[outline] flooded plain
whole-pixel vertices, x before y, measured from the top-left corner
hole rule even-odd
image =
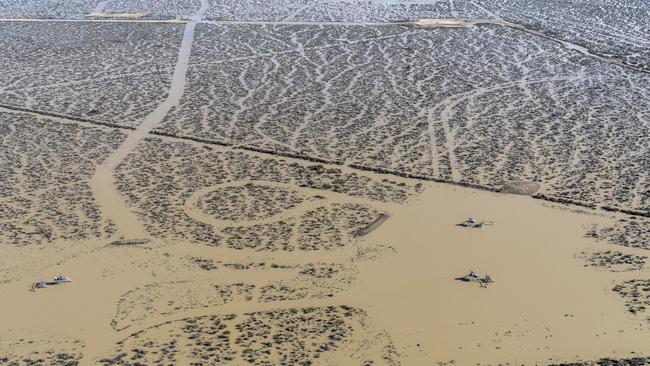
[[[645,347],[650,331],[646,320],[626,312],[624,300],[611,290],[615,283],[648,275],[648,269],[616,273],[587,266],[577,253],[611,249],[611,245],[599,243],[584,236],[586,226],[611,219],[601,214],[552,205],[523,196],[504,195],[436,184],[426,184],[422,193],[404,205],[392,205],[389,219],[365,237],[345,239],[340,248],[326,251],[273,251],[180,245],[168,240],[125,246],[111,246],[108,240],[92,240],[73,244],[61,242],[38,250],[23,247],[10,256],[12,263],[26,262],[12,271],[19,280],[3,285],[2,322],[11,333],[75,340],[84,364],[95,364],[110,355],[115,344],[143,331],[134,345],[147,351],[147,340],[160,338],[155,325],[208,316],[233,316],[286,309],[317,308],[342,305],[364,310],[363,321],[372,325],[373,339],[387,337],[377,354],[392,344],[404,364],[428,364],[441,361],[462,364],[538,364],[615,356],[630,358]],[[353,357],[344,350],[362,345],[369,329],[343,337],[341,351],[326,357],[331,363],[348,364]],[[74,283],[29,292],[27,280],[61,272],[71,277]],[[496,281],[482,288],[479,283],[456,280],[471,271],[489,275]],[[456,226],[470,215],[493,222],[479,229]],[[305,269],[315,266],[326,273],[316,281],[308,280]],[[173,359],[180,363],[193,363],[192,353],[186,349]],[[232,358],[237,359],[245,349],[233,347]],[[237,221],[234,225],[258,225],[270,223]],[[267,220],[288,220],[284,216],[271,216]],[[15,353],[22,348],[5,343]],[[286,216],[301,214],[290,208]],[[26,349],[39,350],[28,343]]]
[[[645,4],[591,0],[585,3],[452,1],[356,1],[104,0],[56,2],[0,2],[0,46],[11,51],[0,56],[0,162],[0,365],[451,365],[642,365],[650,363],[650,271],[647,262],[650,245],[650,111],[646,53],[648,34]],[[480,228],[458,225],[472,217]],[[592,24],[607,24],[608,34],[597,31]],[[56,285],[60,274],[71,281]]]

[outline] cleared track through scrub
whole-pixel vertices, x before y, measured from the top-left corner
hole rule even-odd
[[[159,124],[170,110],[179,103],[185,89],[186,79],[196,25],[202,18],[208,7],[207,0],[202,0],[201,7],[185,28],[177,62],[175,66],[167,98],[153,110],[127,138],[118,149],[113,152],[97,169],[90,183],[93,192],[102,212],[116,224],[118,234],[125,237],[138,237],[147,236],[143,227],[133,212],[126,207],[124,200],[115,189],[113,172],[130,152],[135,148],[139,141],[148,136],[151,131]]]

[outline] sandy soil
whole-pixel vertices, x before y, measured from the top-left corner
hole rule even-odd
[[[491,21],[488,19],[421,19],[413,21],[405,22],[401,22],[395,23],[400,25],[411,26],[417,28],[446,28],[465,27],[472,24],[477,24],[488,23]]]
[[[118,13],[98,12],[94,12],[87,15],[90,17],[97,17],[118,18],[141,18],[146,16],[150,14],[148,13]]]

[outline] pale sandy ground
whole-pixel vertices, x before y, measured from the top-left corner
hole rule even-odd
[[[93,17],[100,17],[121,18],[141,18],[146,16],[150,14],[148,13],[121,13],[101,12],[94,12],[96,13],[91,13],[86,16]]]
[[[84,343],[82,364],[93,365],[100,357],[110,354],[115,342],[138,330],[166,321],[191,316],[238,313],[279,308],[345,304],[367,310],[370,321],[378,331],[386,330],[396,346],[404,365],[425,365],[453,360],[460,365],[505,363],[542,364],[554,360],[568,361],[613,356],[621,357],[650,350],[647,342],[650,332],[646,320],[626,314],[624,303],[611,289],[614,282],[634,278],[648,278],[648,271],[613,273],[588,267],[574,254],[589,248],[613,249],[611,245],[600,244],[583,237],[586,225],[609,219],[590,213],[578,213],[564,207],[550,207],[545,203],[521,196],[502,195],[442,185],[429,185],[418,199],[405,206],[392,208],[391,218],[361,241],[360,251],[369,250],[380,244],[394,248],[373,261],[354,258],[359,249],[354,245],[337,251],[315,252],[270,253],[159,242],[155,241],[143,247],[105,247],[109,240],[57,244],[41,248],[2,247],[2,267],[10,270],[14,281],[0,285],[0,323],[2,327],[0,350],[26,354],[48,342],[64,347],[64,340],[77,339]],[[297,264],[318,261],[354,262],[359,268],[357,285],[331,298],[265,303],[247,302],[208,307],[165,316],[153,312],[144,320],[122,331],[115,331],[111,326],[119,297],[128,290],[153,282],[177,279],[196,279],[196,273],[180,264],[187,255],[243,262],[250,260]],[[243,281],[261,285],[284,275],[253,271],[220,271],[218,281]],[[28,291],[32,280],[49,277],[62,272],[75,280],[72,284],[32,292]],[[454,280],[471,270],[492,275],[496,282],[487,288]],[[467,215],[492,220],[495,224],[479,230],[456,227]],[[344,348],[323,358],[320,363],[350,364],[350,350]],[[34,340],[34,344],[15,345],[18,337]]]

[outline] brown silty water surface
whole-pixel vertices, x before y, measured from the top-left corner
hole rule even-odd
[[[630,277],[629,273],[602,272],[586,267],[573,254],[582,250],[603,246],[583,237],[585,224],[607,220],[594,214],[553,207],[526,197],[502,195],[440,185],[432,185],[406,206],[392,206],[390,219],[355,245],[331,252],[296,252],[281,254],[156,242],[143,248],[135,246],[120,248],[105,246],[106,242],[64,243],[39,250],[26,249],[14,260],[29,263],[17,273],[25,280],[45,273],[63,271],[75,280],[72,284],[29,293],[23,280],[4,285],[0,319],[5,329],[20,330],[36,339],[54,334],[81,339],[85,342],[83,364],[94,364],[101,355],[108,355],[114,343],[132,333],[169,321],[216,314],[240,314],[284,308],[316,307],[343,304],[367,310],[368,322],[390,335],[405,364],[428,364],[432,362],[454,360],[460,364],[517,362],[527,364],[558,360],[589,359],[613,355],[628,356],[645,348],[649,330],[644,321],[626,314],[622,300],[610,291],[613,282]],[[210,280],[216,283],[243,282],[259,287],[270,281],[287,279],[287,272],[225,271],[216,277],[208,272],[201,273],[180,264],[188,255],[232,262],[263,261],[297,265],[319,261],[358,264],[358,282],[332,297],[258,303],[242,300],[221,305],[209,304],[166,314],[148,311],[145,318],[117,331],[111,325],[119,299],[127,289],[140,288],[151,282],[188,281],[178,289],[194,286],[201,291],[200,283]],[[497,281],[486,288],[453,279],[472,270],[490,275]],[[469,214],[495,223],[479,229],[462,228],[455,225]],[[344,349],[329,354],[320,361],[348,364],[349,356]],[[390,249],[376,259],[364,260],[363,253],[379,244]],[[171,293],[151,300],[154,309],[178,295]],[[65,252],[68,256],[56,263],[51,262],[51,253]]]

